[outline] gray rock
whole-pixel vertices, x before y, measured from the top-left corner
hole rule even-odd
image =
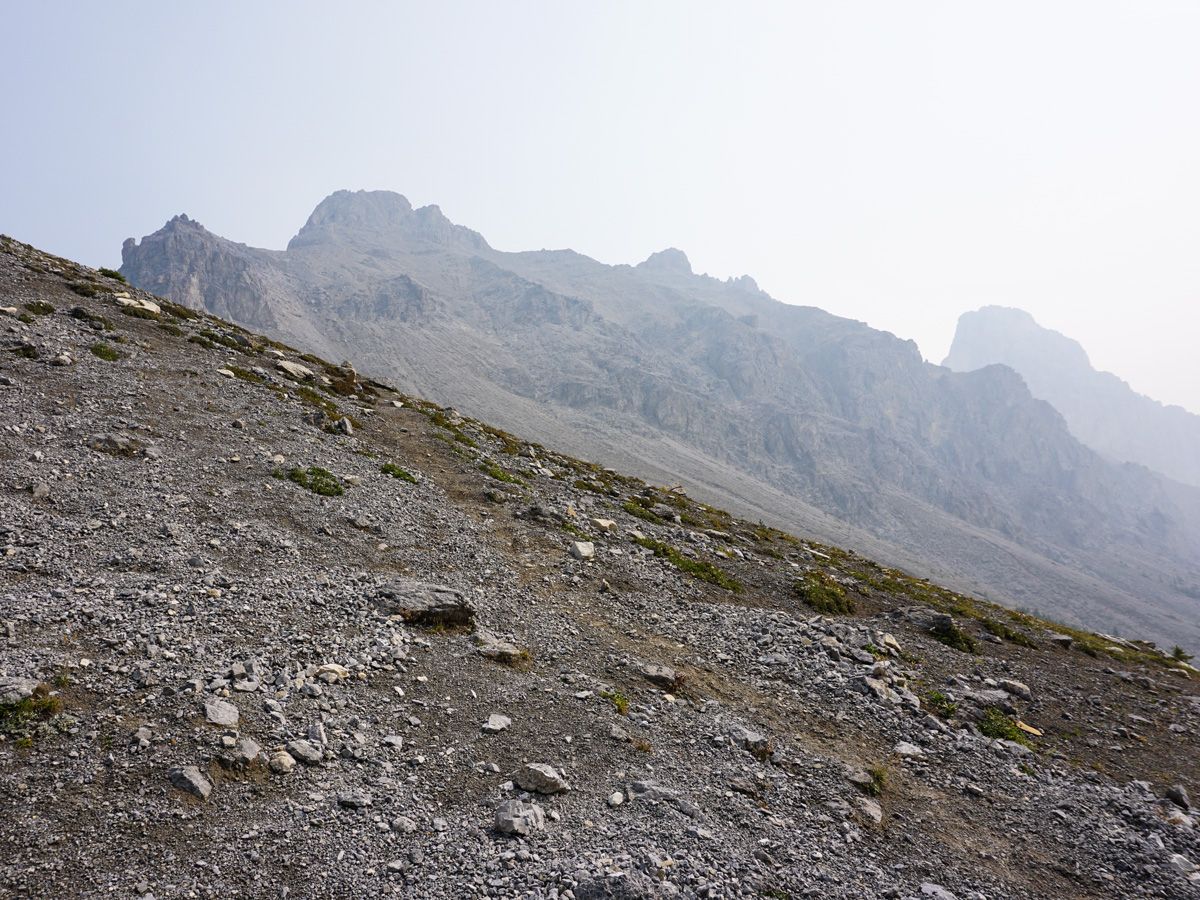
[[[475,617],[475,609],[460,592],[447,586],[406,578],[391,582],[381,588],[379,594],[387,613],[400,616],[407,622],[423,626],[446,626],[450,627],[471,626]]]
[[[514,782],[523,790],[548,795],[569,791],[570,786],[558,771],[548,764],[542,763],[530,763],[523,766],[519,769],[514,777]]]
[[[212,785],[195,765],[173,768],[168,772],[168,777],[172,785],[203,800],[208,798],[212,790]]]
[[[595,550],[594,543],[589,541],[576,541],[571,544],[570,549],[570,554],[575,558],[579,560],[590,560],[594,558],[595,554]]]
[[[323,756],[322,752],[315,746],[307,740],[303,739],[297,739],[288,743],[286,749],[291,755],[306,765],[317,765],[321,763]]]
[[[515,799],[503,801],[495,812],[495,829],[501,833],[518,836],[526,836],[531,832],[545,829],[545,817],[542,808],[536,803],[528,803]]]
[[[1032,700],[1032,693],[1030,688],[1022,682],[1010,679],[999,680],[999,686],[1003,691],[1027,701]]]
[[[232,704],[220,699],[214,698],[205,701],[205,713],[207,721],[212,724],[224,727],[234,727],[238,725],[240,716],[238,708]]]

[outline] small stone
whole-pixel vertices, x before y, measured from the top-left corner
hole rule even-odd
[[[290,742],[287,746],[287,751],[297,759],[307,765],[318,765],[322,760],[323,756],[320,750],[307,740],[302,739],[298,739]]]
[[[579,560],[590,560],[594,558],[595,554],[595,548],[593,543],[589,541],[576,541],[571,544],[570,551],[571,556]]]
[[[487,720],[482,726],[482,732],[490,734],[495,734],[505,730],[511,726],[511,719],[501,714],[494,713],[489,716]]]
[[[625,797],[623,793],[618,791],[611,794],[608,798],[607,802],[609,806],[614,808],[622,805],[625,801]]]
[[[209,700],[205,704],[205,712],[207,721],[212,724],[224,727],[236,727],[240,717],[238,708],[232,704],[222,700],[214,698]]]
[[[531,763],[523,766],[514,777],[514,781],[522,790],[548,795],[569,791],[570,787],[560,773],[550,765],[543,763]]]
[[[207,799],[213,787],[196,766],[173,767],[167,774],[172,785],[203,800]]]

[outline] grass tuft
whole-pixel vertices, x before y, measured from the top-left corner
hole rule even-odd
[[[794,584],[794,591],[808,606],[823,614],[849,614],[855,611],[855,603],[853,597],[849,596],[844,588],[831,576],[824,572],[816,571],[807,573]]]

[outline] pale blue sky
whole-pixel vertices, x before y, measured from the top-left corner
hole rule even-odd
[[[0,156],[0,231],[94,265],[116,264],[122,239],[148,233],[183,211],[222,236],[280,249],[322,197],[339,188],[388,188],[420,204],[433,203],[504,250],[568,246],[608,262],[634,262],[667,245],[685,249],[698,272],[752,275],[778,299],[816,305],[916,340],[928,358],[941,361],[959,312],[991,302],[1025,307],[1042,322],[1082,341],[1095,361],[1155,397],[1200,409],[1200,72],[1200,4],[1189,2],[780,2],[271,3],[55,2],[5,3],[0,65],[4,96]]]

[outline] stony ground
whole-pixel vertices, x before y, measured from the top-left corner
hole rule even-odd
[[[1200,786],[1200,682],[1194,669],[1149,645],[1085,634],[979,603],[845,553],[733,518],[687,499],[684,486],[651,487],[505,435],[225,324],[142,294],[106,276],[4,239],[0,253],[0,675],[0,894],[17,897],[805,897],[1200,897],[1200,839],[1188,796]]]

